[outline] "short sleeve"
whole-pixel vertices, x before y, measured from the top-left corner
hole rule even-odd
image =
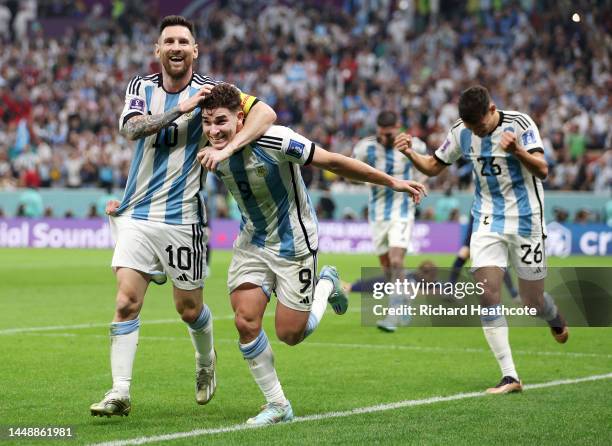
[[[262,136],[254,143],[259,147],[271,152],[276,159],[302,165],[306,165],[310,163],[314,155],[315,144],[310,140],[287,127],[274,125]]]
[[[362,139],[355,146],[353,150],[352,157],[363,162],[367,162],[367,147],[372,144],[372,140]]]
[[[147,113],[147,108],[146,99],[144,95],[144,88],[142,85],[143,81],[140,76],[135,76],[128,84],[125,95],[125,102],[123,110],[119,119],[119,129],[121,130],[127,121],[132,117],[139,115],[143,115]]]
[[[462,156],[462,152],[461,147],[458,143],[456,138],[453,133],[451,128],[448,133],[444,141],[440,147],[438,147],[434,153],[434,158],[443,164],[448,165],[452,165],[456,161]]]
[[[531,118],[526,115],[522,115],[525,117],[528,124],[526,130],[519,126],[517,136],[520,143],[526,151],[530,153],[539,152],[544,153],[543,147],[544,146],[542,141],[537,127]]]

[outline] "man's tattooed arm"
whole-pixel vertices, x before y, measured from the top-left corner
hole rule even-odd
[[[130,140],[135,140],[152,135],[158,132],[163,128],[167,126],[179,117],[184,113],[179,110],[179,106],[175,106],[175,107],[166,112],[155,115],[146,115],[136,116],[129,119],[122,128],[120,134]]]

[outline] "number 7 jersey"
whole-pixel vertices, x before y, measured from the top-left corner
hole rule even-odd
[[[204,187],[206,176],[205,171],[197,161],[196,154],[207,142],[202,130],[202,120],[200,107],[196,107],[193,111],[182,115],[169,125],[155,134],[137,140],[130,168],[124,196],[117,213],[136,219],[153,221],[171,224],[184,224],[203,223],[206,219],[205,210],[199,193]],[[123,127],[129,119],[137,115],[157,115],[168,111],[195,94],[205,85],[215,85],[219,82],[207,77],[194,73],[191,80],[182,91],[174,93],[167,92],[163,86],[161,73],[143,77],[136,76],[129,83],[126,91],[124,108],[119,120],[119,129]],[[257,100],[255,97],[241,94],[243,109],[246,115]]]
[[[536,125],[528,115],[519,112],[498,110],[500,117],[498,125],[490,135],[480,138],[466,128],[462,120],[458,120],[449,131],[443,144],[436,150],[434,157],[443,164],[450,165],[462,156],[473,163],[475,187],[475,197],[472,209],[472,214],[474,218],[473,231],[491,232],[503,234],[517,234],[522,236],[545,235],[543,207],[543,189],[541,180],[534,176],[517,158],[503,150],[500,145],[501,137],[504,131],[514,132],[521,147],[531,153],[536,152],[543,152],[543,145]]]

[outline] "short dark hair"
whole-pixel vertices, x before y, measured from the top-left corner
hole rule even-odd
[[[226,108],[233,112],[241,110],[241,102],[240,91],[233,85],[226,83],[220,83],[213,87],[211,91],[202,102],[202,109],[207,109]]]
[[[390,127],[395,125],[398,121],[398,115],[394,111],[386,110],[380,112],[377,117],[376,122],[379,127]]]
[[[488,91],[484,86],[476,85],[464,90],[461,94],[458,105],[460,119],[469,124],[478,124],[488,111],[491,102],[491,98]]]
[[[176,15],[170,15],[163,18],[160,24],[159,29],[160,35],[166,27],[173,26],[182,26],[187,28],[195,38],[194,26],[192,22],[186,19],[185,17]]]

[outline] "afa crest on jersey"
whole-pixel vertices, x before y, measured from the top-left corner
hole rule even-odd
[[[265,165],[261,164],[256,166],[256,175],[259,177],[266,177],[268,173],[268,170]]]

